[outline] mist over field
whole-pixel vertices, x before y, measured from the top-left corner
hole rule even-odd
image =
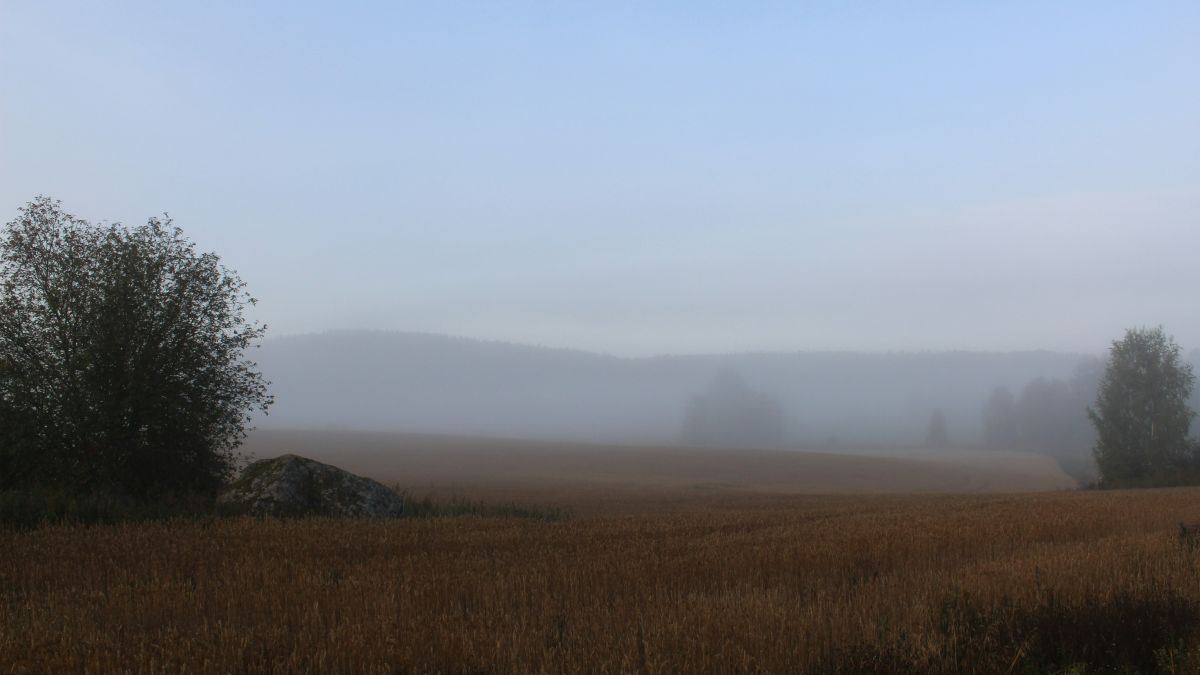
[[[267,428],[321,428],[481,435],[575,441],[681,443],[688,403],[724,372],[735,372],[747,387],[775,400],[782,414],[783,434],[767,444],[792,447],[867,444],[922,445],[925,441],[930,415],[937,408],[945,413],[951,440],[959,445],[979,445],[984,401],[994,388],[1003,386],[1018,394],[1035,377],[1068,379],[1087,356],[1043,351],[1000,353],[951,352],[901,353],[752,353],[624,358],[579,351],[413,333],[345,331],[271,339],[253,354],[271,383],[277,402],[258,425]],[[728,445],[756,445],[734,437]]]
[[[1200,673],[1200,301],[1200,2],[543,2],[217,2],[0,0],[0,671],[7,673],[877,673],[881,675]]]
[[[133,223],[166,210],[203,251],[216,251],[258,301],[246,313],[269,328],[257,359],[276,399],[263,429],[346,429],[616,443],[851,450],[885,446],[1028,450],[1088,461],[1092,437],[1084,409],[1095,397],[1100,357],[1129,327],[1162,325],[1187,348],[1200,344],[1200,320],[1189,289],[1200,287],[1200,146],[1195,9],[1184,3],[1095,7],[846,8],[395,6],[370,2],[352,9],[272,5],[165,8],[142,2],[119,14],[99,5],[9,3],[0,12],[0,206],[10,213],[39,192],[54,195],[80,216]]]

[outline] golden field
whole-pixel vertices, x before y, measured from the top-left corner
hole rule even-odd
[[[631,504],[627,512],[578,512],[567,520],[461,517],[382,522],[211,520],[0,532],[0,672],[274,672],[278,673],[511,672],[1198,672],[1200,666],[1200,551],[1178,524],[1200,522],[1200,488],[1138,491],[946,496],[805,496],[741,493],[688,499],[667,512]]]
[[[244,449],[259,459],[294,453],[335,465],[414,494],[448,498],[456,496],[503,503],[551,504],[584,513],[661,511],[691,508],[690,504],[783,494],[895,494],[1028,492],[1073,489],[1077,484],[1049,457],[1029,453],[958,450],[934,451],[906,448],[854,448],[843,453],[772,450],[626,446],[392,433],[258,430],[248,440]]]

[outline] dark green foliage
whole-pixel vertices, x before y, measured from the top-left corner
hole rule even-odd
[[[264,380],[243,352],[262,337],[265,327],[247,320],[242,311],[253,302],[241,280],[211,253],[199,253],[169,218],[153,218],[141,227],[88,223],[63,211],[59,202],[42,197],[26,205],[0,238],[0,490],[42,488],[84,495],[108,493],[142,502],[163,493],[212,495],[230,475],[252,410],[265,411],[271,401]]]
[[[1195,382],[1191,366],[1182,360],[1179,346],[1160,327],[1153,329],[1130,329],[1122,340],[1114,342],[1094,407],[1087,412],[1097,431],[1097,442],[1093,452],[1104,487],[1139,486],[1178,484],[1186,473],[1191,473],[1193,461],[1188,436],[1193,413],[1187,405]]]

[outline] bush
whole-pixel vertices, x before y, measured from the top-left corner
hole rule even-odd
[[[212,253],[198,253],[170,219],[151,218],[144,226],[128,228],[118,224],[94,225],[64,212],[59,202],[42,197],[30,202],[0,235],[0,491],[42,486],[78,495],[114,494],[143,502],[165,494],[215,493],[232,472],[251,411],[265,411],[272,400],[254,363],[244,359],[244,351],[263,336],[265,327],[245,319],[243,310],[254,302],[242,281]]]

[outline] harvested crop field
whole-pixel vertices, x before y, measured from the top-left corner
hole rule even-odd
[[[734,672],[1194,672],[1200,668],[1200,541],[1180,534],[1180,523],[1200,523],[1200,489],[1126,492],[1068,492],[1016,495],[870,497],[761,495],[691,503],[671,513],[582,514],[563,520],[461,517],[376,522],[217,520],[0,532],[0,662],[6,672]]]
[[[337,431],[289,431],[259,430],[250,436],[245,449],[261,459],[291,453],[327,462],[418,495],[455,496],[505,503],[549,504],[581,512],[636,512],[684,509],[727,499],[739,504],[748,498],[779,494],[875,494],[1027,492],[1072,489],[1077,485],[1051,458],[1030,453],[957,450],[939,451],[875,448],[851,449],[838,453],[783,450],[628,446],[410,434]]]

